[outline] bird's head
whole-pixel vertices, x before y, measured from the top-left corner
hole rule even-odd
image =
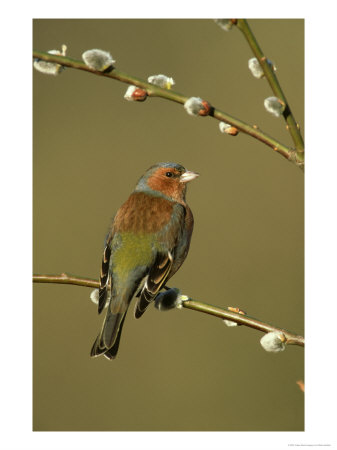
[[[136,191],[153,191],[161,193],[164,195],[177,201],[184,201],[186,190],[186,184],[190,181],[196,178],[199,174],[185,169],[184,167],[178,164],[166,162],[167,163],[159,163],[149,168],[144,175],[139,181],[136,187]]]

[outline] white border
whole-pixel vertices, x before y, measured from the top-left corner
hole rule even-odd
[[[52,450],[67,449],[125,448],[150,449],[210,448],[247,449],[283,449],[292,444],[313,446],[327,444],[336,449],[336,322],[336,230],[336,178],[336,78],[336,5],[335,1],[321,0],[319,4],[304,1],[252,2],[171,2],[158,5],[159,1],[135,2],[89,1],[73,2],[61,0],[57,2],[5,2],[2,8],[2,108],[3,112],[1,158],[2,166],[1,189],[3,214],[1,223],[2,275],[2,311],[1,338],[2,345],[1,392],[1,447],[7,450],[16,449]],[[306,300],[306,431],[302,433],[202,433],[75,433],[32,432],[31,375],[31,305],[30,301],[31,271],[31,80],[31,18],[57,18],[162,17],[211,18],[216,17],[306,18]]]

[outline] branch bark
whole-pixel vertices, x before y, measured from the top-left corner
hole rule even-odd
[[[291,345],[296,345],[304,347],[304,337],[266,323],[252,317],[214,306],[194,300],[189,298],[181,304],[185,308],[211,315],[225,320],[229,320],[265,333],[276,331],[281,331],[284,335],[286,340],[286,344]],[[99,282],[92,279],[73,276],[70,276],[65,273],[58,275],[33,275],[33,283],[46,283],[67,284],[95,288],[99,288]]]
[[[296,151],[294,156],[298,163],[299,164],[304,164],[304,142],[298,125],[292,113],[288,102],[276,76],[275,72],[262,51],[246,19],[238,19],[235,23],[243,34],[256,58],[257,58],[264,72],[266,78],[275,96],[281,100],[286,105],[283,116],[287,124],[287,128],[289,131],[295,145]]]
[[[158,97],[178,103],[183,104],[187,101],[189,97],[169,89],[165,89],[155,85],[151,84],[146,81],[132,75],[127,74],[113,67],[111,71],[98,71],[88,67],[84,62],[67,57],[39,51],[33,51],[33,58],[44,61],[59,64],[63,66],[92,73],[92,74],[114,79],[146,90],[149,97]],[[255,126],[252,126],[212,106],[209,115],[217,120],[226,122],[237,128],[240,131],[262,142],[302,169],[303,169],[303,158],[298,162],[296,150],[285,145],[270,136]]]

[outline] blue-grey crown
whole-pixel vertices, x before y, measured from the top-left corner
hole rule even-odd
[[[182,173],[183,173],[187,170],[181,165],[176,163],[168,162],[162,162],[154,165],[149,168],[146,172],[139,180],[136,186],[135,191],[145,191],[150,190],[150,189],[147,184],[147,179],[159,168],[173,168],[181,172]]]

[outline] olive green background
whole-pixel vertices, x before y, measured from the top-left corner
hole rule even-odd
[[[33,71],[34,217],[33,262],[35,273],[59,274],[63,272],[98,279],[104,237],[113,214],[132,191],[137,180],[151,164],[162,161],[175,161],[202,175],[189,185],[187,199],[196,219],[189,257],[170,283],[195,299],[219,306],[238,306],[254,317],[298,333],[304,332],[304,178],[301,171],[264,144],[243,134],[233,137],[221,134],[215,119],[188,116],[181,105],[152,97],[143,103],[128,102],[123,99],[127,84],[67,68],[59,77],[52,77]],[[265,352],[259,344],[260,332],[245,327],[227,328],[220,319],[185,309],[160,313],[152,306],[138,322],[133,317],[133,304],[126,320],[117,359],[111,362],[104,358],[91,359],[88,354],[103,320],[89,297],[90,289],[76,286],[35,284],[33,311],[33,429],[39,431],[151,430],[158,431],[304,431],[304,396],[295,382],[304,377],[304,349],[292,345],[279,355]],[[99,48],[111,51],[118,69],[145,79],[152,74],[163,73],[176,79],[175,90],[189,96],[200,96],[218,108],[259,127],[287,145],[293,145],[283,120],[265,112],[263,98],[273,95],[266,81],[255,79],[248,70],[248,60],[253,54],[237,28],[226,34],[211,20],[34,20],[33,48],[44,51],[68,45],[68,55],[78,60],[86,49]],[[251,26],[265,54],[277,67],[277,74],[295,116],[304,129],[304,20],[250,20]]]

